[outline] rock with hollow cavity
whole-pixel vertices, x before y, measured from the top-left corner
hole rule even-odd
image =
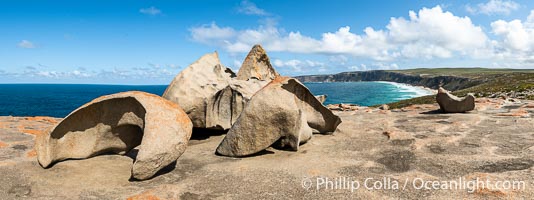
[[[470,94],[465,97],[461,98],[454,96],[444,89],[440,87],[438,90],[438,93],[436,97],[436,100],[439,105],[441,110],[446,113],[460,113],[469,111],[474,110],[475,106],[475,98],[474,96]]]
[[[178,74],[164,92],[163,97],[181,106],[190,118],[193,123],[193,126],[199,128],[207,128],[206,123],[206,109],[208,101],[211,98],[219,91],[227,87],[232,79],[235,75],[230,69],[223,66],[220,63],[217,52],[205,55]]]
[[[100,97],[82,106],[71,113],[46,134],[39,135],[36,141],[36,150],[39,163],[45,168],[56,162],[68,159],[83,159],[107,153],[125,154],[138,145],[139,150],[132,167],[132,177],[139,180],[149,179],[161,169],[176,161],[186,149],[192,132],[192,123],[186,114],[177,104],[152,94],[134,91],[114,94]]]
[[[279,76],[280,76],[271,65],[269,58],[266,53],[264,49],[259,45],[255,45],[248,54],[243,63],[237,74],[237,79],[242,80],[247,80],[254,79],[266,81],[270,81]]]
[[[319,102],[323,103],[322,104],[326,101],[327,95],[318,95],[314,97],[317,98]]]
[[[340,118],[325,107],[315,98],[307,88],[295,79],[284,77],[278,77],[259,91],[252,97],[235,123],[231,128],[217,149],[217,153],[222,155],[236,157],[250,155],[261,151],[278,142],[278,146],[287,147],[293,150],[298,150],[299,144],[305,142],[311,138],[312,133],[320,133],[327,134],[333,132],[341,122]]]
[[[252,79],[247,81],[241,80],[232,80],[228,86],[218,92],[208,100],[206,111],[206,128],[215,129],[227,130],[233,125],[242,111],[246,104],[254,94],[267,84],[269,82]]]

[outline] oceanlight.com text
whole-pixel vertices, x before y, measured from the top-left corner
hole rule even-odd
[[[361,189],[370,190],[406,190],[410,189],[421,190],[465,190],[470,193],[480,190],[488,189],[491,190],[525,190],[527,186],[526,182],[521,180],[500,180],[482,179],[478,178],[474,179],[467,179],[463,177],[449,180],[426,180],[422,178],[416,178],[401,180],[394,179],[389,177],[375,178],[367,178],[339,177],[335,178],[323,177],[314,177],[312,178],[304,177],[301,182],[302,187],[307,190],[313,190],[317,191],[328,190],[347,190],[353,192]]]

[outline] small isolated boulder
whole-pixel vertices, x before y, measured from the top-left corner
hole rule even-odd
[[[217,148],[217,153],[222,155],[236,157],[250,155],[261,151],[276,143],[281,147],[287,147],[293,150],[298,150],[299,145],[305,142],[311,138],[312,133],[320,133],[327,134],[333,132],[341,122],[340,118],[325,107],[315,98],[307,88],[295,79],[284,77],[278,77],[264,87],[252,97],[235,123],[230,129],[226,136]]]
[[[124,154],[139,145],[139,151],[132,167],[132,177],[139,180],[149,179],[161,169],[176,161],[185,150],[192,133],[192,123],[186,114],[177,104],[152,94],[134,91],[114,94],[100,97],[82,106],[71,113],[46,134],[39,135],[36,140],[36,149],[38,161],[42,167],[47,167],[56,162],[68,159],[83,159],[106,153]]]
[[[323,105],[326,100],[327,96],[328,95],[318,95],[314,97],[317,98],[319,102],[321,102]]]
[[[380,106],[379,109],[384,110],[389,110],[390,109],[389,105],[385,104],[384,104]]]
[[[236,75],[229,69],[220,64],[217,52],[205,55],[178,74],[164,92],[163,97],[164,98],[176,103],[181,106],[193,122],[194,127],[201,128],[208,128],[206,125],[206,109],[208,101],[211,98],[219,91],[228,86],[231,79]]]
[[[470,94],[465,97],[461,98],[454,96],[444,89],[440,87],[438,90],[438,93],[436,97],[436,100],[439,105],[441,110],[446,113],[460,113],[469,111],[474,110],[475,106],[475,98],[474,96]]]
[[[270,81],[279,76],[280,76],[271,65],[269,58],[266,53],[264,49],[259,45],[255,45],[248,54],[239,70],[237,75],[237,79],[241,80],[258,79],[256,80]]]

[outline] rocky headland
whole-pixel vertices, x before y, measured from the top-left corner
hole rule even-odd
[[[442,75],[436,76],[423,76],[407,74],[399,72],[380,70],[373,70],[369,71],[344,72],[330,75],[318,75],[300,76],[294,77],[303,82],[347,82],[370,81],[385,81],[409,84],[416,86],[421,86],[436,89],[441,86],[449,90],[458,90],[468,88],[483,82],[480,80],[476,80],[464,77]]]

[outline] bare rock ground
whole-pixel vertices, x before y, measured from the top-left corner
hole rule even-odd
[[[158,176],[146,181],[130,181],[130,170],[136,150],[126,156],[114,155],[103,155],[84,160],[70,160],[58,163],[47,169],[41,168],[37,162],[33,148],[34,135],[42,133],[61,119],[42,117],[0,117],[0,199],[306,199],[310,198],[339,199],[492,199],[534,199],[534,101],[511,102],[500,99],[478,99],[475,111],[463,114],[443,114],[436,112],[438,105],[415,105],[401,109],[389,110],[361,107],[351,111],[335,111],[343,121],[333,135],[314,135],[310,141],[300,147],[298,153],[270,148],[256,155],[242,158],[232,158],[215,155],[215,150],[223,138],[223,134],[195,132],[186,151],[178,160],[175,167],[162,170]],[[475,188],[467,187],[448,189],[420,189],[420,181],[457,182],[461,184],[460,177],[466,182],[472,180],[490,181],[488,186]],[[502,183],[516,181],[516,188],[503,189]],[[323,181],[331,181],[331,185],[324,185]],[[359,188],[351,189],[358,182]],[[501,181],[501,186],[497,186],[497,181]]]

